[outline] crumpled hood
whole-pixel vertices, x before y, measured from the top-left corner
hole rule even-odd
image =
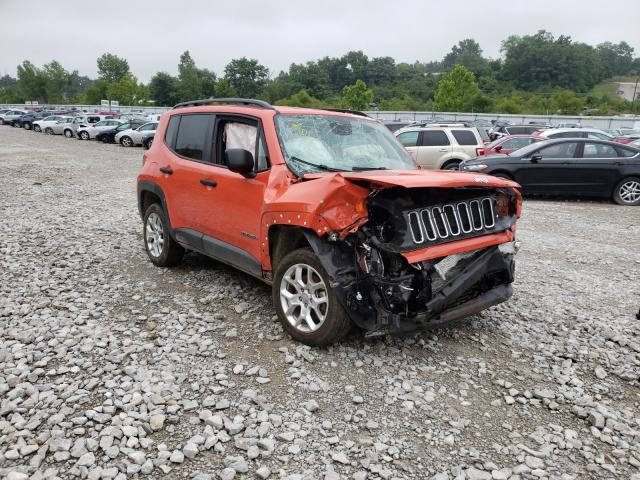
[[[316,179],[334,175],[343,177],[351,182],[367,182],[374,187],[383,188],[401,187],[410,188],[441,188],[474,187],[516,188],[520,187],[516,182],[488,175],[472,172],[447,171],[435,170],[376,170],[372,171],[327,173],[305,174],[305,180]]]

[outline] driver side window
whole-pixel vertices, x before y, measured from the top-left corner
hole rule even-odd
[[[225,151],[229,149],[243,149],[248,151],[254,156],[254,170],[256,173],[269,169],[268,155],[263,137],[259,133],[258,124],[250,119],[223,119],[218,120],[216,136],[216,148],[217,164],[225,165],[226,160]]]

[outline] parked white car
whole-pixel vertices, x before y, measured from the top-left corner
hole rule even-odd
[[[0,123],[4,125],[7,124],[11,124],[15,120],[28,113],[28,111],[20,110],[9,110],[3,113],[0,113]]]
[[[87,140],[94,139],[95,137],[100,131],[107,130],[114,128],[123,123],[123,121],[118,119],[106,119],[98,122],[92,125],[84,126],[79,127],[76,133],[78,139],[83,140]]]
[[[483,141],[476,127],[466,123],[455,123],[449,124],[440,123],[436,124],[425,124],[413,125],[397,130],[394,134],[397,138],[413,156],[416,161],[422,168],[432,169],[457,170],[461,162],[478,156],[478,150],[484,147]]]
[[[609,134],[599,129],[591,128],[554,128],[550,129],[547,129],[539,133],[538,135],[544,138],[550,139],[569,138],[585,138],[603,140],[611,141],[613,137]]]
[[[145,132],[153,132],[154,135],[158,124],[157,122],[151,122],[144,124],[137,128],[125,130],[117,133],[115,137],[115,142],[120,144],[125,147],[130,147],[140,145],[142,145],[145,137]]]
[[[59,115],[53,115],[40,120],[33,122],[33,130],[36,132],[43,132],[49,134],[53,134],[53,126],[57,124],[61,121],[65,121],[72,118],[67,116]]]

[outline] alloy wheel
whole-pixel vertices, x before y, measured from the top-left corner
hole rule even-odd
[[[161,218],[155,211],[148,216],[147,221],[145,235],[145,239],[148,251],[154,258],[158,258],[162,253],[164,246],[164,231]]]
[[[320,328],[327,318],[329,303],[327,288],[324,281],[318,272],[312,267],[306,264],[294,264],[287,269],[280,283],[280,298],[282,309],[287,320],[293,327],[302,332],[307,333],[314,332]]]
[[[89,135],[88,132],[84,131],[83,130],[80,134],[80,138],[84,140],[88,140],[89,139]]]
[[[625,203],[632,204],[640,200],[640,181],[634,180],[630,180],[621,184],[619,188],[619,196],[621,200]]]

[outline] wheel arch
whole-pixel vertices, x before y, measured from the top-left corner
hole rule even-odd
[[[138,182],[137,188],[138,206],[139,213],[142,219],[146,211],[149,206],[154,203],[160,203],[165,214],[171,236],[174,237],[174,233],[171,222],[164,192],[159,185],[150,181],[145,180]]]

